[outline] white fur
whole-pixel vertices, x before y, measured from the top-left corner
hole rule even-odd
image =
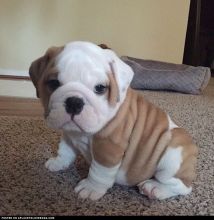
[[[172,178],[168,180],[168,183],[162,183],[154,179],[150,179],[138,185],[139,187],[140,193],[146,195],[151,199],[157,199],[161,200],[165,199],[179,195],[186,195],[190,193],[192,189],[191,187],[187,188],[189,187],[185,186],[181,180],[177,178],[172,177]]]
[[[112,66],[115,73],[116,81],[117,81],[120,92],[120,96],[121,96],[123,100],[126,93],[127,92],[125,92],[129,86],[134,74],[134,73],[131,67],[126,64],[111,50],[106,49],[102,51],[105,53],[109,63],[112,63]]]
[[[93,159],[90,167],[89,174],[88,178],[90,178],[94,181],[106,186],[107,187],[111,187],[113,184],[117,173],[120,166],[120,164],[117,165],[113,167],[109,168],[104,166],[100,164],[94,160]]]
[[[49,105],[49,114],[47,117],[47,123],[50,128],[61,129],[69,131],[78,131],[93,134],[100,130],[112,118],[113,118],[126,96],[127,89],[132,79],[134,74],[131,68],[121,60],[119,58],[113,51],[100,49],[97,45],[87,42],[74,42],[66,45],[63,51],[57,56],[57,68],[59,72],[58,76],[61,86],[51,95]],[[109,80],[107,75],[112,72],[111,66],[112,67],[120,90],[120,100],[114,108],[111,107],[105,95],[98,95],[94,93],[94,87],[98,84],[107,84]],[[80,114],[74,116],[74,120],[71,120],[71,116],[65,111],[65,100],[73,96],[77,96],[83,99],[85,104]]]
[[[50,98],[49,107],[51,110],[46,120],[49,126],[53,128],[59,128],[65,130],[81,131],[81,129],[85,132],[90,133],[94,133],[102,128],[105,124],[111,118],[116,114],[117,108],[113,109],[109,107],[108,102],[103,100],[92,91],[82,84],[78,82],[69,82],[55,91]],[[74,117],[74,121],[72,121],[70,115],[66,113],[64,103],[67,97],[77,96],[83,99],[85,104],[82,112]]]
[[[183,182],[179,179],[174,177],[177,172],[179,169],[182,162],[182,146],[175,148],[173,148],[169,147],[164,154],[158,164],[155,174],[155,178],[147,180],[139,184],[138,186],[141,193],[147,195],[149,198],[154,199],[158,199],[160,200],[179,195],[185,195],[191,192],[192,188],[190,186],[189,188],[183,184]]]
[[[169,126],[168,130],[171,130],[178,127],[172,120],[168,114],[167,116],[169,124]]]
[[[71,146],[73,146],[76,151],[77,152],[81,154],[89,164],[91,164],[92,158],[90,150],[91,140],[91,136],[86,136],[79,133],[69,132],[64,132],[64,137]]]
[[[59,56],[57,63],[57,67],[60,71],[59,79],[61,83],[65,84],[71,81],[79,82],[91,89],[93,89],[93,84],[104,82],[109,79],[108,78],[106,73],[110,72],[110,67],[106,61],[106,59],[103,53],[103,49],[90,43],[86,42],[73,42],[66,45],[65,48]],[[93,74],[90,73],[93,71]]]
[[[57,171],[65,169],[74,161],[76,157],[76,153],[73,148],[66,143],[62,138],[59,144],[58,152],[57,153],[57,157],[53,157],[48,160],[45,164],[46,168],[50,170],[51,171]]]
[[[175,175],[179,169],[182,162],[182,146],[174,148],[170,147],[169,147],[164,154],[160,160],[157,167],[155,177],[160,180],[163,181],[167,180],[171,177]]]
[[[101,165],[94,160],[92,160],[92,161],[89,172],[88,177],[79,182],[77,186],[75,188],[75,192],[78,193],[79,197],[85,199],[85,198],[89,198],[92,200],[96,200],[102,197],[106,192],[109,188],[111,188],[114,183],[116,175],[120,166],[120,164],[117,165],[113,167],[109,168],[106,167]]]
[[[116,181],[115,182],[122,185],[129,185],[127,180],[126,173],[124,170],[120,169],[119,170],[116,177]]]

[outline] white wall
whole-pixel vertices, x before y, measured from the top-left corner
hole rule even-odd
[[[181,63],[182,61],[189,5],[189,0],[44,0],[0,0],[0,69],[5,69],[26,71],[32,61],[43,54],[47,48],[53,45],[62,45],[73,40],[88,40],[97,43],[107,43],[120,54],[172,62]]]
[[[43,54],[47,48],[53,45],[61,45],[71,40],[74,40],[74,36],[76,36],[76,26],[78,18],[79,4],[79,0],[0,0],[0,69],[9,69],[13,71],[20,70],[23,72],[27,72],[29,66],[33,59],[35,59]]]
[[[3,79],[5,80],[0,80],[0,96],[7,96],[18,97],[33,98],[37,98],[36,95],[36,91],[31,81],[27,80],[9,80]]]
[[[87,40],[96,43],[106,43],[120,55],[127,55],[141,58],[158,60],[177,63],[182,63],[182,61],[190,0],[0,0],[0,74],[8,75],[28,75],[28,68],[33,60],[44,54],[47,48],[54,45],[58,46],[74,40]],[[16,93],[17,87],[15,86],[11,89]]]
[[[142,58],[158,60],[178,63],[182,63],[183,54],[189,9],[189,0],[94,0],[90,1],[84,1],[84,6],[80,12],[81,18],[79,21],[79,26],[78,35],[81,39],[94,41],[97,43],[104,42],[108,44],[121,55],[127,55]]]

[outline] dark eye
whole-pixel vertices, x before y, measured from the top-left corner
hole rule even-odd
[[[94,88],[94,92],[97,94],[104,94],[106,92],[107,88],[107,86],[100,84],[96,85]]]
[[[46,83],[48,87],[51,91],[55,91],[60,85],[60,82],[58,80],[54,79],[50,80],[49,79]]]

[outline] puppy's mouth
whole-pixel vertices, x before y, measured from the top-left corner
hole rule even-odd
[[[84,129],[82,128],[81,127],[75,120],[75,115],[73,115],[71,116],[71,120],[80,130],[80,131],[84,132]]]
[[[77,126],[75,127],[78,127],[81,132],[85,132],[83,128],[75,121],[75,115],[71,115],[70,118],[70,120],[68,120],[61,125],[60,128],[61,129],[62,129],[71,123],[73,123]]]
[[[59,130],[72,130],[81,132],[85,132],[85,130],[80,124],[76,118],[77,115],[69,114],[65,113],[64,110],[60,110],[62,111],[55,109],[51,109],[53,110],[46,111],[44,115],[48,126],[51,128]]]

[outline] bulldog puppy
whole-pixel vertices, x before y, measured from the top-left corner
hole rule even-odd
[[[29,72],[33,83],[44,107],[45,120],[51,128],[63,130],[63,134],[60,141],[57,156],[49,159],[45,165],[50,171],[57,171],[68,168],[80,152],[90,164],[89,175],[75,186],[75,192],[82,198],[88,198],[95,200],[101,198],[114,183],[132,186],[137,185],[140,193],[154,199],[164,199],[180,195],[187,195],[192,191],[191,184],[195,177],[195,169],[197,153],[197,148],[190,137],[184,129],[178,127],[165,112],[148,101],[138,92],[131,89],[130,84],[134,74],[131,68],[126,64],[110,49],[104,49],[92,43],[79,41],[69,43],[63,47],[53,47],[47,50],[46,54],[32,63]]]

